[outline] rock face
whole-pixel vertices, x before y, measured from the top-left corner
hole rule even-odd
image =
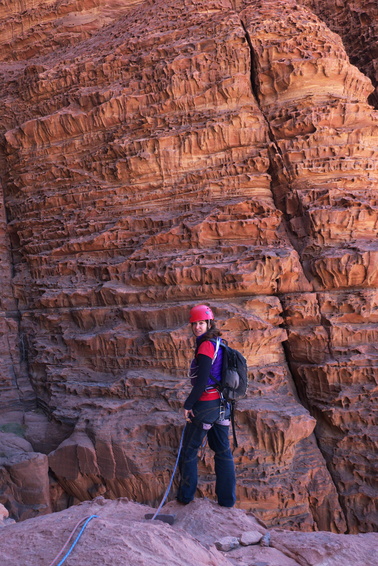
[[[210,302],[224,336],[247,357],[252,382],[246,398],[239,403],[237,414],[239,448],[234,453],[238,477],[238,507],[252,511],[269,526],[352,533],[377,529],[376,427],[378,283],[377,210],[377,113],[368,103],[374,92],[374,75],[361,63],[365,75],[351,64],[326,3],[284,1],[166,0],[131,2],[81,2],[36,5],[20,14],[17,2],[2,3],[2,88],[0,112],[3,207],[1,213],[2,350],[5,362],[0,374],[4,401],[0,423],[21,422],[36,455],[48,455],[53,510],[100,495],[157,504],[170,477],[184,424],[180,409],[189,389],[186,373],[194,346],[187,323],[189,308],[199,302]],[[214,497],[212,453],[206,451],[200,466],[199,495]],[[14,500],[3,493],[0,502],[11,508]],[[48,417],[29,411],[35,403]],[[42,512],[35,500],[34,514]]]
[[[0,481],[2,488],[1,498],[6,503],[10,514],[22,520],[34,516],[37,508],[41,515],[51,511],[48,473],[48,459],[45,454],[35,453],[30,443],[16,434],[8,433],[0,433]]]

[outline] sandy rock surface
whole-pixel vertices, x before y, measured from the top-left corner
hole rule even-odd
[[[326,533],[294,533],[283,531],[272,531],[272,546],[263,549],[260,545],[240,546],[227,552],[217,551],[214,541],[227,537],[240,538],[242,533],[254,530],[265,533],[265,529],[251,516],[240,510],[222,508],[207,500],[196,500],[185,507],[173,502],[164,507],[164,513],[175,514],[175,521],[172,526],[157,520],[151,521],[144,519],[144,515],[154,509],[122,499],[114,501],[98,498],[90,503],[86,502],[58,513],[29,520],[0,529],[0,549],[3,566],[22,564],[26,566],[51,564],[73,532],[72,539],[59,557],[60,561],[70,549],[86,519],[97,515],[89,521],[67,560],[71,566],[80,566],[84,564],[113,566],[131,564],[138,566],[263,566],[313,566],[321,564],[352,566],[359,564],[366,566],[375,566],[372,556],[377,543],[378,535],[373,533],[355,536]],[[358,555],[362,561],[356,562]]]

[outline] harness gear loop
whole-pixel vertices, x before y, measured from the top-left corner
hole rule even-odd
[[[225,417],[227,403],[222,394],[221,395],[220,408],[219,417],[219,421],[223,421]]]

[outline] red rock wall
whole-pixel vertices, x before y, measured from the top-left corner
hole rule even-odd
[[[180,408],[189,388],[186,376],[193,342],[186,322],[191,304],[210,301],[225,337],[246,355],[253,380],[246,399],[239,403],[237,464],[239,506],[253,511],[269,525],[342,532],[374,529],[374,468],[377,450],[374,441],[375,328],[376,264],[376,186],[375,143],[377,115],[366,101],[373,88],[369,80],[350,64],[340,38],[306,8],[293,2],[159,1],[117,4],[76,5],[67,18],[96,16],[90,31],[82,23],[66,33],[61,49],[56,50],[54,6],[44,8],[39,55],[34,51],[36,26],[3,41],[3,90],[0,120],[4,137],[4,191],[13,261],[12,289],[17,298],[21,332],[27,337],[28,373],[39,403],[54,421],[67,427],[53,446],[38,439],[38,450],[49,452],[49,464],[63,489],[78,501],[103,494],[157,504],[172,471],[183,423]],[[206,452],[201,468],[200,494],[214,497],[211,453]],[[9,3],[5,21],[15,17],[32,21],[33,14],[18,12],[16,3]]]

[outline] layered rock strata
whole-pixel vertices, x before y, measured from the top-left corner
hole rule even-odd
[[[76,502],[101,494],[111,498],[124,496],[152,504],[159,502],[174,464],[183,424],[180,408],[189,389],[186,373],[193,343],[186,321],[192,304],[210,301],[225,338],[245,353],[253,380],[237,414],[239,447],[234,453],[237,466],[239,506],[254,512],[268,524],[308,530],[358,531],[374,528],[375,490],[373,472],[377,449],[374,437],[375,410],[371,400],[375,387],[376,201],[376,114],[366,102],[373,86],[348,60],[341,42],[313,13],[293,2],[163,1],[121,4],[96,3],[94,27],[76,26],[58,53],[53,42],[42,38],[40,54],[29,50],[35,27],[30,26],[27,35],[5,40],[1,71],[4,83],[0,116],[3,134],[4,192],[13,262],[11,284],[18,308],[11,320],[20,319],[20,331],[25,338],[30,379],[39,404],[55,423],[54,441],[40,435],[32,446],[49,454],[49,467],[59,484]],[[212,454],[206,452],[200,466],[199,494],[214,497]],[[33,443],[34,419],[25,417],[27,439]],[[49,38],[56,22],[46,16],[42,27]],[[91,9],[83,3],[81,17]],[[53,509],[62,504],[56,495]]]

